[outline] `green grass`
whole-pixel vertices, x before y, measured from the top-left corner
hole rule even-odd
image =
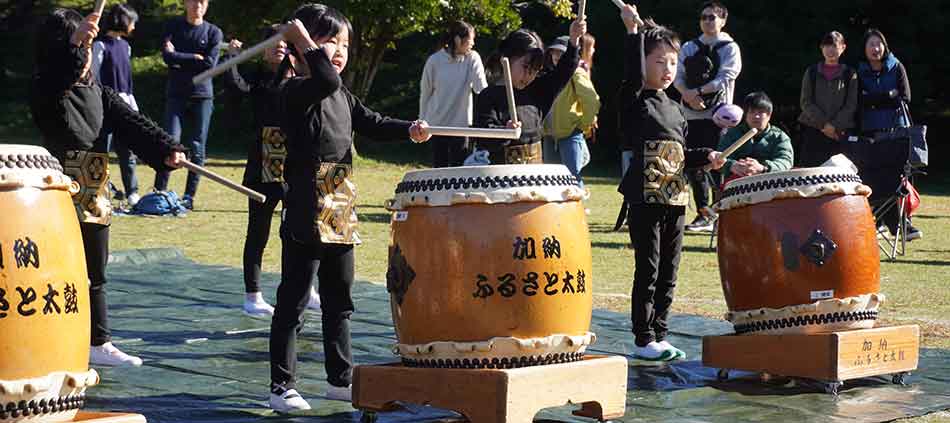
[[[896,261],[881,261],[881,290],[888,297],[881,313],[885,324],[921,324],[924,346],[950,348],[950,271],[950,200],[947,194],[948,178],[934,176],[920,185],[924,197],[914,222],[925,234],[924,238],[909,244],[908,255]],[[247,199],[205,179],[197,197],[196,210],[184,218],[154,218],[120,217],[113,223],[111,245],[114,250],[168,246],[180,247],[188,257],[203,263],[241,266],[241,254],[245,233]],[[616,179],[604,176],[596,176],[585,179],[593,194],[588,204],[593,253],[593,271],[597,306],[621,312],[629,311],[629,295],[633,269],[633,256],[627,233],[610,232],[621,198],[616,192]],[[417,167],[406,160],[399,164],[361,157],[355,164],[361,235],[365,243],[357,248],[357,276],[379,284],[385,281],[389,224],[389,215],[383,206],[404,173]],[[709,235],[690,235],[685,236],[684,250],[674,311],[719,317],[726,309],[719,280],[717,256],[709,247]],[[275,213],[270,242],[264,257],[265,271],[279,272],[279,239],[277,234],[279,218]],[[211,162],[210,168],[234,180],[241,180],[243,161],[218,159]],[[143,187],[150,186],[154,172],[141,165],[137,171]],[[173,173],[171,189],[183,190],[185,172]],[[401,148],[403,155],[423,154],[426,150],[417,146]],[[119,175],[114,164],[113,175]]]

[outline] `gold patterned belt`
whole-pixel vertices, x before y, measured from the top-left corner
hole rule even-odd
[[[543,163],[542,158],[542,142],[535,142],[528,144],[523,144],[506,146],[504,149],[505,164],[539,164]]]
[[[356,186],[350,180],[352,173],[352,165],[337,163],[320,163],[316,177],[316,194],[317,200],[314,227],[315,234],[319,236],[322,243],[331,244],[343,244],[352,245],[361,243],[357,230],[357,216],[355,211],[356,197]]]
[[[689,202],[689,195],[687,185],[687,181],[683,172],[685,157],[682,143],[670,140],[644,141],[643,178],[643,196],[645,204],[660,204],[680,206],[687,206]]]
[[[70,150],[65,153],[64,173],[80,184],[80,191],[72,197],[79,219],[81,223],[91,223],[103,225],[110,225],[112,216],[111,195],[109,188],[110,175],[109,170],[109,159],[107,153],[102,153],[74,150]]]
[[[280,183],[284,182],[283,171],[284,173],[284,163],[287,157],[286,138],[284,134],[279,127],[273,127],[267,126],[262,128],[262,167],[261,172],[262,182],[267,183]]]

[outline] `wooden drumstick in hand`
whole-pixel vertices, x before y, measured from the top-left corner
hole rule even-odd
[[[623,0],[612,0],[616,7],[621,10],[627,5],[623,2]],[[638,26],[642,26],[645,24],[642,20],[638,15],[635,19]]]
[[[578,20],[584,20],[586,17],[586,0],[579,0],[578,9]]]
[[[251,199],[260,203],[264,203],[266,200],[266,196],[258,192],[233,182],[223,176],[191,162],[187,160],[183,160],[182,165],[189,170],[206,177],[246,196]]]
[[[285,38],[281,32],[274,35],[266,40],[247,49],[225,62],[203,72],[193,77],[192,82],[197,84],[221,74],[236,66],[253,58],[263,53],[264,50],[278,43]]]
[[[756,128],[752,128],[747,132],[735,142],[727,148],[722,152],[722,156],[724,159],[727,158],[742,146],[760,132]]]
[[[97,0],[94,7],[93,12],[95,14],[101,17],[104,11],[104,8],[106,4],[106,0]]]
[[[518,119],[514,94],[512,78],[511,79],[510,60],[506,57],[501,57],[501,63],[504,75],[509,108],[510,120],[515,123],[518,123]]]

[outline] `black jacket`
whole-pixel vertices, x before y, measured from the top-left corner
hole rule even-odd
[[[127,142],[131,150],[146,163],[157,170],[172,170],[163,163],[172,151],[181,150],[180,146],[174,144],[173,138],[147,117],[131,109],[112,88],[104,87],[94,81],[79,81],[87,56],[86,49],[70,45],[51,57],[57,57],[59,62],[42,66],[32,78],[30,104],[33,119],[42,136],[44,146],[62,163],[67,150],[93,151],[103,153],[108,151],[101,135],[109,131]]]
[[[313,224],[317,210],[316,185],[316,172],[321,162],[352,164],[351,147],[353,143],[353,131],[377,140],[392,141],[408,139],[411,122],[382,116],[368,108],[345,87],[326,55],[320,49],[306,53],[305,58],[311,71],[311,77],[293,77],[281,84],[281,127],[287,138],[287,157],[284,170],[287,192],[284,202],[286,211],[284,223],[295,240],[304,243],[319,242],[314,236]]]

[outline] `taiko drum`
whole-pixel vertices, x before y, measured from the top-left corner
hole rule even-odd
[[[452,168],[409,172],[398,186],[392,204],[392,231],[387,278],[398,342],[395,350],[408,366],[476,368],[509,368],[579,360],[596,337],[590,330],[593,285],[590,240],[582,198],[586,195],[566,168],[559,165],[508,165]]]
[[[0,226],[0,422],[35,421],[71,421],[85,400],[84,390],[99,381],[97,373],[88,367],[90,324],[88,286],[82,240],[76,212],[70,195],[79,189],[63,174],[61,164],[42,147],[0,144]]]
[[[879,294],[879,261],[874,220],[867,199],[870,189],[862,184],[857,174],[846,168],[822,167],[791,170],[736,179],[726,185],[719,207],[718,236],[718,257],[722,286],[729,311],[725,317],[733,323],[737,333],[745,334],[816,333],[873,327],[883,296]]]

